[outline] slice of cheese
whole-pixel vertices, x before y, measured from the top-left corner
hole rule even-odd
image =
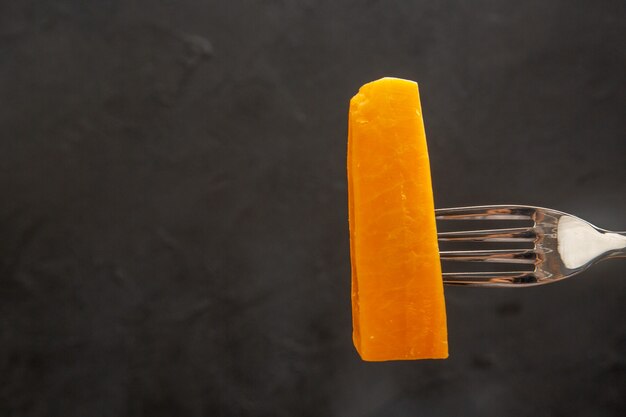
[[[353,341],[362,360],[373,361],[443,358],[448,356],[446,317],[428,153],[417,84],[411,81],[392,78],[383,78],[363,86],[350,102],[348,148],[348,176],[352,285]]]

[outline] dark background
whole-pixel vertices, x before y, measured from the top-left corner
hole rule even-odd
[[[451,354],[449,361],[361,363],[352,345],[345,167],[348,100],[361,84],[388,74],[420,82],[437,206],[501,203],[537,204],[570,212],[609,229],[626,229],[626,2],[616,1],[289,1],[0,0],[0,416],[147,416],[374,416],[626,416],[626,263],[618,260],[601,264],[581,276],[553,285],[523,290],[446,288]]]

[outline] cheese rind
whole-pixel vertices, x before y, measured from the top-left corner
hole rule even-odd
[[[383,78],[363,86],[350,102],[348,145],[348,173],[350,244],[352,277],[353,342],[362,360],[373,361],[439,358],[448,358],[446,318],[428,153],[417,84],[411,81],[392,78]]]

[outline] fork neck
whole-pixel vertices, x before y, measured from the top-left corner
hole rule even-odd
[[[622,242],[623,246],[612,251],[607,254],[607,258],[626,258],[626,232],[606,232],[604,235],[608,238],[615,240],[617,242]]]
[[[621,233],[610,232],[605,230],[600,229],[576,217],[568,215],[563,215],[558,222],[558,250],[565,267],[571,270],[575,270],[584,266],[591,262],[610,257],[621,257],[626,256],[626,237]]]

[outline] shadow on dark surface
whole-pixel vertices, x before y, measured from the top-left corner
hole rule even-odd
[[[387,74],[420,82],[437,206],[509,203],[536,204],[570,212],[608,229],[625,229],[626,142],[625,9],[623,1],[590,2],[574,7],[567,1],[497,2],[312,2],[97,1],[0,2],[0,324],[0,415],[7,416],[453,416],[623,416],[626,412],[625,262],[608,262],[566,282],[525,290],[446,289],[451,355],[450,360],[373,364],[360,362],[351,341],[345,159],[348,100],[363,83]]]

